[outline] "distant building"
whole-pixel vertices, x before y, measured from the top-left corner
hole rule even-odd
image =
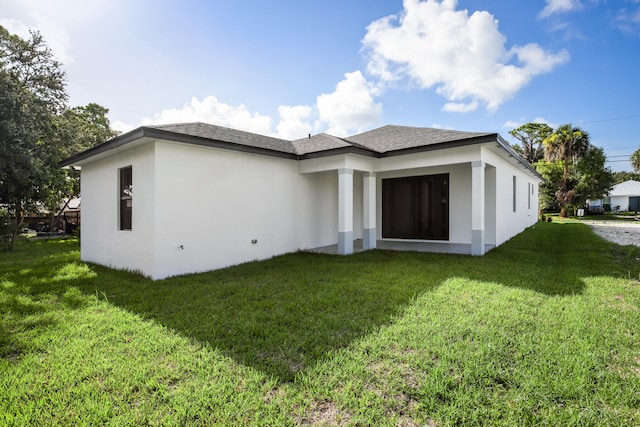
[[[640,211],[640,182],[632,180],[629,180],[613,186],[609,194],[611,207],[615,211],[631,211],[636,212]]]

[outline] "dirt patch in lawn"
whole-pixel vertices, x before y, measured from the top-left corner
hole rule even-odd
[[[348,424],[351,417],[351,415],[340,410],[332,401],[327,400],[320,402],[314,402],[304,418],[298,421],[303,425],[318,426],[340,426]]]

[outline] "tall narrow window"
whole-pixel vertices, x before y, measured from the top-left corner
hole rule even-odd
[[[513,212],[516,212],[516,177],[514,174],[513,179],[513,187],[512,191],[513,199]]]
[[[527,192],[528,196],[528,208],[530,211],[531,207],[531,200],[532,188],[532,184],[530,183],[528,183],[528,188]]]
[[[120,222],[120,230],[132,230],[132,167],[127,167],[119,170],[119,182],[120,192],[119,190],[120,198],[119,202]]]

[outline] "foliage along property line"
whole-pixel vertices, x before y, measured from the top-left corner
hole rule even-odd
[[[30,39],[23,39],[10,33],[0,25],[0,91],[2,98],[0,111],[0,249],[11,249],[21,229],[24,216],[44,210],[55,213],[60,210],[64,199],[68,199],[79,195],[79,172],[71,170],[62,170],[57,166],[60,160],[101,143],[114,136],[107,117],[108,109],[94,103],[72,108],[67,105],[66,78],[61,63],[56,60],[40,33],[32,31]]]
[[[640,284],[635,278],[640,272],[637,249],[604,242],[582,223],[557,221],[538,224],[482,257],[377,250],[344,257],[299,252],[207,273],[182,276],[154,282],[133,274],[80,262],[77,240],[20,242],[13,252],[0,253],[0,424],[9,425],[387,425],[640,425]]]
[[[614,183],[615,176],[605,164],[607,159],[602,148],[592,146],[588,132],[568,124],[564,124],[555,129],[543,123],[528,123],[508,132],[520,142],[513,147],[521,156],[534,165],[537,171],[544,177],[545,181],[540,188],[540,206],[542,210],[558,207],[562,217],[567,217],[569,209],[585,206],[586,199],[598,199],[607,194]]]

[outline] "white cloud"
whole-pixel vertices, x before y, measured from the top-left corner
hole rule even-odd
[[[191,122],[198,121],[266,135],[271,135],[271,117],[257,113],[253,113],[248,110],[245,105],[233,106],[221,102],[214,96],[207,96],[201,101],[194,97],[190,102],[186,104],[181,108],[176,108],[163,110],[150,117],[145,118],[141,121],[141,125]]]
[[[510,120],[506,121],[503,125],[504,128],[514,129],[519,127],[527,123],[533,123],[546,124],[555,129],[559,126],[558,124],[551,122],[542,117],[539,116],[530,121],[525,120],[527,119],[522,118],[518,120]]]
[[[293,140],[301,138],[314,131],[314,125],[310,124],[308,120],[312,117],[312,106],[279,106],[278,109],[280,120],[276,128],[278,137],[285,139]]]
[[[617,14],[614,21],[614,26],[620,30],[626,33],[633,35],[640,33],[640,7],[636,7],[634,11],[633,9],[622,8]],[[639,3],[637,0],[633,3]]]
[[[451,102],[447,103],[443,106],[442,110],[448,112],[456,112],[461,113],[473,111],[477,110],[478,103],[475,101],[467,103],[459,103]]]
[[[552,128],[556,129],[557,127],[558,129],[559,125],[560,124],[552,122],[542,117],[537,117],[531,122],[535,123],[546,124]]]
[[[579,0],[546,0],[546,7],[542,10],[538,16],[540,18],[547,18],[553,14],[570,12],[571,11],[581,9],[582,5]]]
[[[119,120],[117,120],[110,123],[111,130],[112,129],[118,131],[122,133],[125,133],[136,128],[136,126],[123,122]]]
[[[515,129],[523,125],[523,124],[525,124],[520,121],[508,120],[503,124],[503,128]]]
[[[9,33],[17,35],[22,38],[25,39],[30,37],[29,29],[30,27],[25,24],[21,21],[13,18],[9,19],[4,18],[0,18],[0,25],[9,31]]]
[[[201,100],[194,98],[180,108],[165,109],[149,117],[143,118],[139,125],[196,122],[203,122],[291,140],[304,137],[309,133],[316,133],[325,129],[328,133],[338,136],[344,136],[373,124],[379,119],[382,109],[380,104],[375,103],[370,89],[361,73],[358,71],[345,74],[345,79],[338,83],[334,92],[317,96],[317,107],[303,105],[278,107],[279,120],[274,133],[272,129],[273,120],[270,116],[250,111],[245,105],[233,106],[220,101],[214,96],[208,96]],[[124,132],[132,130],[135,126],[116,120],[111,124],[114,129]]]
[[[34,30],[40,32],[44,38],[47,45],[52,51],[56,59],[63,63],[70,63],[72,59],[69,53],[70,43],[70,36],[63,28],[53,23],[45,21],[43,22],[35,22],[30,25],[18,19],[13,18],[11,19],[0,19],[0,24],[7,29],[10,33],[15,34],[24,39],[30,39],[30,30]]]
[[[112,0],[94,0],[90,2],[77,0],[5,0],[0,10],[0,24],[6,28],[12,33],[16,34],[23,38],[29,37],[29,29],[36,30],[42,34],[47,44],[52,50],[56,58],[61,62],[67,64],[73,61],[71,53],[71,37],[69,32],[73,27],[84,26],[90,27],[96,19],[100,19],[103,25],[104,13],[106,8],[118,8]]]
[[[201,100],[194,98],[180,108],[165,109],[149,117],[143,118],[139,125],[197,122],[203,122],[290,140],[302,138],[309,133],[317,133],[325,129],[328,133],[338,136],[344,136],[376,123],[382,112],[381,105],[374,102],[373,91],[368,85],[361,72],[345,73],[345,79],[337,83],[334,93],[318,95],[316,107],[304,105],[278,107],[279,120],[274,133],[272,129],[273,120],[270,116],[250,111],[245,105],[233,106],[220,101],[214,96],[208,96]],[[131,130],[136,126],[117,120],[112,122],[112,128],[124,132]]]
[[[467,10],[456,10],[457,0],[403,0],[404,10],[400,16],[388,16],[370,24],[363,40],[364,49],[369,53],[368,72],[380,79],[380,87],[407,77],[424,89],[435,87],[437,92],[449,101],[444,107],[445,111],[465,112],[474,110],[483,101],[488,111],[494,111],[504,102],[513,96],[536,75],[551,71],[554,67],[567,61],[569,57],[565,50],[555,54],[546,51],[536,44],[505,48],[506,38],[498,29],[498,21],[489,12],[477,11],[470,15]]]
[[[451,130],[455,130],[453,126],[449,125],[445,125],[437,123],[434,123],[429,127],[433,128]]]
[[[374,102],[373,94],[376,90],[370,87],[360,71],[345,74],[345,79],[338,83],[334,92],[329,94],[322,94],[317,97],[317,105],[319,121],[328,125],[328,133],[338,136],[345,136],[354,131],[359,131],[377,122],[382,114],[382,105]]]
[[[194,97],[182,107],[163,110],[149,117],[143,118],[138,126],[158,124],[201,122],[223,126],[245,131],[287,139],[298,139],[316,131],[315,126],[309,122],[313,119],[313,108],[309,106],[278,106],[280,120],[276,126],[277,132],[271,131],[272,120],[270,116],[250,111],[245,105],[233,106],[220,101],[214,96],[207,96],[201,101]],[[122,132],[128,132],[137,126],[117,120],[112,122],[112,128]]]

